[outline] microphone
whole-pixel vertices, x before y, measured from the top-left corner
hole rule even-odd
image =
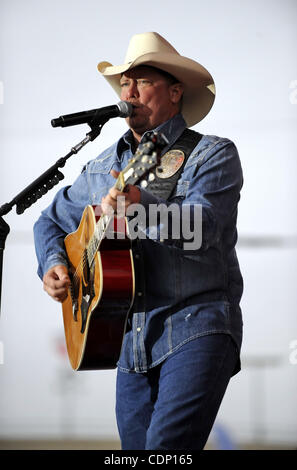
[[[66,127],[86,123],[91,124],[95,123],[100,124],[104,123],[111,118],[118,117],[127,117],[131,116],[133,109],[132,104],[126,101],[121,101],[115,105],[108,106],[96,109],[65,115],[59,117],[51,120],[52,127]]]

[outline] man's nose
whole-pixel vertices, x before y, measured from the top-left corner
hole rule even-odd
[[[138,87],[137,86],[137,82],[135,81],[131,81],[131,82],[127,88],[126,88],[125,92],[126,96],[126,99],[137,98],[139,97]]]

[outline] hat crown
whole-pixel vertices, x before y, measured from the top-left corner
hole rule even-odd
[[[125,59],[125,63],[129,63],[133,61],[140,56],[150,53],[174,53],[180,55],[173,47],[170,43],[159,34],[155,32],[149,32],[147,33],[137,34],[132,37],[129,44]]]
[[[120,98],[122,95],[122,90],[120,84],[120,79],[123,73],[136,67],[143,65],[155,67],[168,72],[182,82],[184,86],[184,91],[181,111],[189,128],[201,120],[207,115],[213,104],[215,97],[215,87],[213,79],[210,74],[201,64],[179,54],[171,44],[159,34],[155,32],[145,32],[147,33],[137,34],[131,37],[127,51],[124,64],[116,66],[107,61],[100,62],[97,66],[98,70],[105,78]]]

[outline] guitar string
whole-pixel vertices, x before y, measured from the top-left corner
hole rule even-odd
[[[96,227],[94,231],[94,233],[87,247],[86,246],[87,256],[89,253],[89,249],[90,249],[89,245],[94,245],[95,247],[98,243],[97,247],[93,249],[93,254],[90,261],[88,255],[87,258],[84,255],[80,260],[80,261],[73,275],[75,286],[77,289],[77,283],[79,283],[81,274],[82,274],[84,269],[86,266],[86,262],[88,262],[90,267],[92,266],[95,256],[101,242],[104,230],[104,228],[100,229],[100,224],[103,225],[101,217],[97,223],[96,222]],[[111,219],[111,217],[110,217],[107,223],[108,226]],[[95,244],[94,242],[95,239]]]
[[[87,257],[83,256],[80,260],[76,269],[73,275],[73,279],[74,287],[77,292],[77,288],[80,282],[80,278],[82,274],[87,262],[89,263],[89,267],[91,267],[94,261],[97,252],[104,235],[104,234],[109,226],[112,216],[109,217],[106,223],[105,219],[106,215],[102,215],[96,225],[96,229],[95,227],[94,233],[88,244],[86,248],[87,253]],[[134,163],[135,162],[131,160],[130,164],[122,171],[118,177],[114,186],[114,187],[122,192],[126,184],[124,177],[124,173],[129,170]],[[93,249],[90,256],[90,249],[93,245]],[[102,225],[102,229],[100,229],[100,224]]]
[[[86,248],[86,252],[87,256],[85,256],[85,251],[83,256],[80,260],[75,271],[72,276],[72,282],[74,289],[74,293],[78,292],[77,291],[77,287],[79,290],[80,279],[87,262],[88,262],[90,268],[93,263],[104,234],[107,230],[113,216],[109,216],[108,221],[105,225],[103,225],[105,216],[103,214],[100,218],[96,224],[96,229],[95,227],[94,233],[88,244]],[[143,164],[144,162],[143,158],[148,157],[153,155],[149,155],[149,150],[153,151],[151,143],[145,143],[142,150],[138,149],[134,157],[123,171],[119,175],[114,186],[117,190],[123,191],[123,190],[127,183],[126,183],[124,178],[124,174],[130,170],[135,164],[136,159],[140,160],[141,157]],[[104,226],[102,228],[100,231],[100,224]],[[89,258],[90,251],[92,247],[91,256]],[[147,150],[147,153],[144,152]],[[71,286],[70,291],[71,293]]]
[[[76,269],[73,275],[73,282],[75,290],[77,291],[77,288],[80,282],[80,279],[87,262],[91,268],[97,252],[101,242],[110,224],[111,220],[113,216],[107,216],[108,218],[106,222],[106,215],[102,215],[96,224],[96,229],[95,227],[94,233],[88,244],[86,248],[87,256],[83,256],[80,260]],[[102,229],[100,226],[101,223]],[[118,188],[121,189],[121,187]]]

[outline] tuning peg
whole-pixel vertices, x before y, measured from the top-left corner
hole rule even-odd
[[[142,180],[140,184],[140,185],[144,190],[146,188],[148,184],[146,180]]]

